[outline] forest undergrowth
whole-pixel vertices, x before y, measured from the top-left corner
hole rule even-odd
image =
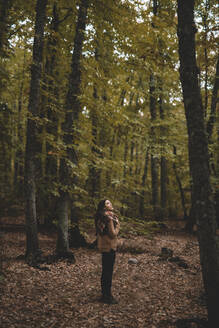
[[[116,305],[106,305],[99,302],[101,261],[100,255],[96,249],[83,248],[73,249],[76,261],[75,265],[66,260],[55,263],[44,265],[44,271],[29,266],[24,262],[23,257],[25,250],[25,234],[22,228],[23,216],[16,219],[19,229],[9,229],[2,232],[3,257],[1,286],[0,309],[0,328],[37,328],[41,327],[50,328],[169,328],[202,328],[207,327],[206,322],[207,315],[199,259],[198,243],[196,237],[179,231],[172,233],[156,233],[151,236],[144,236],[129,234],[120,238],[120,244],[117,255],[113,283],[113,293],[120,303]],[[40,247],[44,254],[48,255],[54,252],[56,240],[56,233],[39,232]],[[91,242],[95,237],[92,230],[87,234]],[[10,222],[8,218],[1,218],[1,225]],[[173,253],[166,256],[165,250]]]

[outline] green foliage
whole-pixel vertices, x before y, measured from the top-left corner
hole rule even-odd
[[[124,217],[126,218],[122,218],[121,223],[121,230],[120,234],[122,237],[126,237],[129,235],[144,236],[148,236],[148,237],[153,233],[159,230],[160,228],[160,223],[162,222],[156,221],[145,220],[133,218]]]
[[[38,117],[34,118],[39,128],[39,138],[42,148],[37,158],[38,168],[37,177],[38,203],[46,213],[54,211],[54,201],[59,198],[61,190],[70,193],[80,218],[89,217],[93,214],[100,198],[110,198],[123,215],[133,218],[140,217],[139,204],[143,198],[144,213],[142,219],[152,215],[152,185],[150,156],[157,158],[159,169],[162,156],[167,160],[167,202],[165,212],[167,216],[173,213],[177,216],[182,216],[181,198],[172,164],[175,164],[185,193],[187,209],[190,205],[190,177],[188,164],[187,131],[178,72],[178,44],[176,32],[177,25],[174,5],[171,1],[162,0],[157,15],[153,17],[150,2],[143,6],[139,1],[93,1],[88,12],[88,20],[82,58],[80,62],[82,75],[79,97],[82,110],[70,136],[75,153],[78,161],[77,165],[69,158],[63,136],[64,109],[68,83],[77,15],[77,3],[67,0],[56,2],[49,2],[44,47],[43,73],[41,87],[41,100]],[[29,94],[32,43],[35,14],[35,1],[24,2],[16,0],[10,10],[8,18],[7,43],[10,49],[7,58],[0,56],[0,101],[10,109],[7,113],[0,110],[1,139],[2,151],[0,156],[1,178],[1,187],[20,190],[24,175],[24,147],[26,140],[27,107]],[[197,51],[200,70],[200,82],[203,97],[208,96],[206,116],[208,118],[216,61],[215,10],[215,1],[213,1],[207,14],[204,1],[198,1],[197,6]],[[75,177],[75,185],[62,184],[60,180],[60,163],[62,158],[66,159],[71,177]],[[152,123],[150,109],[150,92],[149,77],[152,72],[156,82],[154,94],[156,101],[157,118]],[[143,233],[152,228],[140,219],[136,233]],[[214,132],[211,148],[213,154],[217,148],[217,136]],[[164,118],[160,113],[160,103],[161,99],[164,113]],[[48,201],[49,206],[48,211],[43,208]],[[159,191],[161,176],[158,171]],[[148,164],[145,157],[148,151],[149,156]],[[177,148],[177,153],[173,154],[173,147]],[[203,55],[207,48],[207,57]],[[218,162],[215,157],[212,162]]]

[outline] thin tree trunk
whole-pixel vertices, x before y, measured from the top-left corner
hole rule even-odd
[[[15,171],[14,182],[15,186],[17,184],[21,185],[21,181],[24,174],[24,166],[23,161],[24,155],[23,144],[24,146],[23,133],[24,121],[22,113],[23,107],[23,96],[24,80],[25,76],[26,56],[26,49],[24,49],[23,66],[21,79],[19,88],[18,105],[18,127],[17,138],[18,140],[17,145],[18,149],[17,149],[15,157]]]
[[[162,153],[161,158],[160,177],[160,199],[162,211],[162,216],[165,216],[166,212],[167,196],[167,162],[166,158]],[[159,103],[160,119],[163,120],[165,119],[163,104],[162,93],[163,92],[162,87],[162,82],[160,79],[160,83],[159,90],[160,90]],[[161,122],[161,145],[163,149],[164,147],[164,143],[163,139],[166,135],[166,130],[164,126],[163,127]]]
[[[140,170],[139,152],[139,146],[140,146],[138,142],[136,140],[135,149],[135,177],[136,185],[138,185],[138,181]]]
[[[63,138],[66,149],[66,157],[61,158],[60,165],[60,181],[64,187],[60,192],[59,207],[64,210],[58,212],[60,213],[58,220],[59,230],[56,249],[57,253],[65,251],[69,252],[69,240],[63,240],[63,235],[66,239],[68,235],[68,218],[70,213],[74,211],[74,204],[71,209],[69,208],[70,204],[70,200],[73,200],[70,192],[70,188],[75,188],[77,178],[75,174],[70,171],[72,171],[71,164],[73,164],[76,168],[78,165],[78,159],[76,154],[75,147],[77,144],[77,137],[76,126],[77,128],[79,114],[81,110],[81,104],[79,98],[81,92],[80,88],[81,84],[81,77],[82,73],[81,70],[82,48],[85,36],[85,32],[87,13],[89,4],[89,0],[82,0],[79,9],[74,41],[74,48],[72,56],[71,72],[70,72],[67,96],[66,95],[65,112],[66,110],[65,120],[62,127],[64,134]]]
[[[124,181],[126,179],[127,171],[127,164],[128,148],[128,140],[126,136],[125,140],[124,149],[124,160],[123,173],[123,177]]]
[[[144,209],[145,193],[145,189],[147,176],[149,160],[149,148],[147,148],[145,155],[145,156],[144,173],[142,177],[142,184],[141,182],[142,190],[140,200],[139,208],[139,212],[141,217],[144,217]]]
[[[45,49],[46,56],[44,74],[44,94],[42,97],[41,105],[42,111],[42,116],[47,118],[46,123],[43,127],[43,134],[46,136],[43,138],[42,151],[42,168],[44,180],[46,184],[52,186],[53,184],[58,182],[58,160],[55,153],[57,152],[53,145],[57,142],[60,137],[59,127],[58,108],[60,108],[59,99],[59,70],[58,72],[59,62],[58,51],[60,34],[59,30],[60,28],[60,24],[64,21],[65,17],[61,20],[60,15],[60,11],[58,5],[58,1],[54,1],[52,11],[52,16],[47,39],[47,43]],[[42,207],[44,219],[44,223],[47,228],[51,228],[53,225],[53,221],[56,216],[56,198],[51,192],[45,200],[45,197],[40,199],[43,205]]]
[[[111,139],[111,142],[109,152],[109,158],[112,162],[113,160],[113,152],[115,144],[115,142],[117,135],[117,131],[114,130],[114,133]],[[108,171],[107,169],[106,176],[106,184],[108,187],[111,183],[112,177],[112,170],[111,167]],[[115,183],[113,186],[114,194],[115,195],[116,195],[115,191],[116,187]]]
[[[215,78],[214,83],[212,94],[211,105],[211,110],[209,119],[207,123],[207,131],[209,142],[212,136],[214,126],[216,119],[216,111],[218,100],[219,81],[219,56],[218,56],[216,68]]]
[[[131,140],[130,153],[130,165],[129,170],[129,174],[131,177],[133,173],[134,157],[134,151],[135,143],[133,139]]]
[[[151,155],[151,169],[152,187],[152,204],[155,217],[157,217],[158,203],[158,161],[156,157],[152,154]]]
[[[158,200],[158,160],[154,153],[155,135],[155,129],[153,125],[153,124],[156,119],[157,115],[156,108],[155,87],[155,78],[153,73],[151,73],[150,78],[150,103],[151,123],[151,138],[152,142],[151,151],[151,178],[152,186],[151,184],[152,190],[152,204],[155,217],[157,216]]]
[[[209,9],[209,4],[208,0],[206,0],[205,5],[205,11],[203,16],[204,34],[204,51],[205,67],[204,86],[205,93],[204,96],[204,113],[205,117],[207,115],[208,101],[208,68],[209,62],[208,57],[207,40],[208,26],[207,21]]]
[[[71,9],[68,10],[64,17],[60,17],[61,15],[61,9],[59,6],[59,1],[55,0],[53,4],[52,17],[48,39],[47,44],[47,55],[45,67],[45,82],[47,90],[46,102],[47,106],[46,109],[46,113],[48,120],[47,127],[47,133],[53,136],[55,142],[60,136],[59,129],[60,119],[57,112],[60,107],[61,107],[59,97],[60,92],[59,87],[59,68],[61,60],[59,50],[60,26],[72,13]],[[58,172],[58,161],[56,157],[53,153],[54,149],[52,145],[47,141],[46,144],[46,176],[48,176],[55,180],[57,176]]]
[[[218,101],[219,79],[219,56],[218,54],[216,69],[215,78],[212,92],[211,105],[210,117],[207,123],[207,131],[209,146],[213,144],[213,142],[212,137],[214,128],[217,117],[217,113],[216,112]],[[219,169],[219,164],[216,156],[216,152],[210,151],[210,165],[211,171],[215,178],[216,185],[218,185]],[[219,191],[217,187],[215,187],[215,196],[216,212],[217,224],[219,228]],[[216,141],[218,146],[216,148],[218,151],[217,153],[219,153],[219,129],[217,127],[217,141]]]
[[[57,139],[58,129],[58,118],[56,112],[54,113],[53,107],[58,108],[59,93],[59,89],[57,85],[58,81],[58,73],[56,68],[58,63],[57,62],[57,57],[58,41],[59,29],[61,21],[59,15],[58,4],[56,0],[53,5],[53,15],[51,23],[50,34],[48,38],[47,47],[47,55],[45,67],[46,83],[47,92],[48,96],[45,96],[45,100],[47,104],[46,108],[47,110],[46,114],[48,119],[48,123],[45,131]],[[50,178],[50,180],[55,178],[57,175],[57,160],[53,153],[54,149],[47,140],[46,143],[46,176]]]
[[[98,86],[94,85],[93,94],[93,105],[90,112],[91,119],[92,125],[92,144],[91,148],[92,156],[93,157],[89,168],[89,173],[88,182],[90,191],[90,195],[93,199],[97,198],[98,200],[100,193],[100,182],[101,172],[100,168],[98,168],[96,164],[97,164],[98,157],[102,156],[101,155],[100,152],[98,148],[98,128],[99,124],[97,108],[98,100],[98,94],[97,87]],[[95,59],[97,64],[99,64],[100,51],[98,41],[97,39],[97,46],[95,50]]]
[[[167,162],[166,157],[162,156],[161,157],[161,168],[160,179],[161,183],[160,194],[161,200],[160,198],[161,203],[161,207],[164,213],[162,214],[164,215],[166,209],[167,199],[167,166]]]
[[[36,6],[36,11],[35,32],[33,50],[33,61],[31,69],[31,78],[29,102],[28,110],[30,115],[27,122],[27,135],[25,159],[25,180],[26,202],[26,256],[28,260],[32,257],[32,261],[39,253],[39,245],[37,231],[36,206],[36,184],[35,184],[37,156],[40,150],[40,146],[37,140],[37,133],[38,131],[36,122],[40,100],[40,85],[42,66],[43,46],[44,30],[46,15],[47,0],[38,0]]]
[[[173,168],[175,173],[176,179],[178,186],[181,198],[181,200],[184,216],[185,221],[188,218],[185,204],[185,197],[184,192],[180,178],[178,174],[177,169],[175,162],[173,164]],[[174,149],[173,152],[176,157],[176,148],[174,145]]]
[[[91,148],[93,159],[91,166],[89,170],[89,174],[91,185],[91,194],[90,194],[92,198],[99,198],[100,189],[100,185],[101,169],[96,167],[97,158],[101,155],[99,150],[98,149],[98,119],[96,107],[97,100],[98,96],[97,95],[97,90],[95,86],[94,88],[93,96],[94,98],[94,108],[92,108],[91,115],[92,127],[92,131],[93,143]]]
[[[128,163],[127,165],[128,150],[129,146],[128,143],[128,139],[126,135],[124,146],[123,163],[124,161],[123,170],[123,178],[124,182],[125,182],[127,178],[127,174],[128,170],[127,167]],[[122,215],[125,215],[125,207],[122,206],[120,210]]]
[[[150,74],[149,88],[150,102],[151,124],[151,129],[150,133],[152,142],[151,153],[151,176],[152,198],[152,203],[154,215],[155,217],[157,216],[158,200],[158,161],[154,153],[155,135],[155,129],[152,123],[156,120],[157,116],[157,112],[156,103],[157,103],[155,93],[156,89],[155,82],[155,78],[154,73]],[[158,12],[159,2],[158,0],[153,0],[153,15],[156,16]],[[152,21],[152,28],[155,28],[155,25]]]
[[[198,237],[203,279],[206,294],[208,314],[209,327],[214,328],[219,327],[219,313],[218,309],[219,299],[219,239],[216,233],[216,218],[210,179],[209,157],[208,148],[208,141],[205,129],[204,116],[200,89],[198,83],[198,71],[196,62],[195,43],[195,38],[196,28],[194,24],[194,0],[178,0],[178,30],[179,48],[180,70],[180,76],[183,92],[184,104],[187,122],[189,146],[189,159],[195,202],[194,206],[197,226],[198,228]]]

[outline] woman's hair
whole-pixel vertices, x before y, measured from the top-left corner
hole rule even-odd
[[[98,205],[95,217],[95,222],[96,234],[100,233],[99,234],[103,235],[108,233],[108,229],[107,224],[108,221],[105,210],[106,210],[105,206],[105,202],[109,199],[104,199],[100,201]],[[117,225],[117,221],[115,220],[113,221],[114,227]],[[116,217],[117,219],[117,216]]]
[[[107,199],[104,199],[100,201],[97,208],[97,212],[102,212],[103,211],[105,207],[105,203]]]
[[[101,200],[98,204],[98,205],[95,217],[95,226],[97,230],[97,222],[102,220],[104,215],[105,205],[105,203],[107,199],[105,199]]]
[[[100,201],[97,208],[96,215],[96,219],[98,219],[102,217],[104,212],[105,207],[105,203],[107,199],[104,199]]]

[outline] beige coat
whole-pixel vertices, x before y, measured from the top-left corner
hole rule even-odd
[[[108,228],[108,234],[102,236],[98,234],[97,237],[97,246],[99,251],[102,252],[109,252],[111,249],[116,250],[118,241],[118,238],[117,238],[119,231],[120,227],[120,223],[117,224],[114,228],[113,219],[109,217]]]

